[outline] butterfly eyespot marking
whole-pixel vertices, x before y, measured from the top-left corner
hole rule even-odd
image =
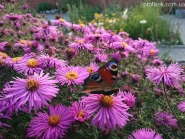
[[[95,73],[91,75],[91,79],[96,81],[100,81],[101,79],[100,75],[97,73]]]
[[[117,71],[119,69],[117,68],[118,66],[116,62],[110,62],[108,66],[109,69],[113,71]]]

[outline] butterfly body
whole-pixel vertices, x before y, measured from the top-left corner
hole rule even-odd
[[[98,71],[92,74],[86,79],[85,78],[84,85],[84,90],[83,92],[87,93],[96,94],[100,94],[109,95],[117,92],[118,90],[119,89],[114,89],[113,86],[117,77],[118,69],[118,61],[114,59],[113,59],[109,61],[104,65],[99,68]]]

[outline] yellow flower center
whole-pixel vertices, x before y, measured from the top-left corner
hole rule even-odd
[[[37,59],[35,59],[31,58],[33,59],[28,59],[27,62],[27,66],[31,68],[34,68],[38,66],[38,63]]]
[[[70,79],[68,80],[73,80],[77,78],[78,77],[78,73],[73,71],[71,71],[66,74],[66,78]]]
[[[38,81],[34,79],[30,79],[26,82],[26,86],[29,91],[36,91],[39,87],[40,85]]]
[[[78,40],[77,43],[79,44],[83,44],[85,42],[82,40]]]
[[[6,53],[0,52],[0,56],[4,59],[8,57],[8,55]]]
[[[27,44],[29,47],[32,46],[32,41],[27,41]]]
[[[122,42],[122,46],[127,47],[128,47],[128,44],[124,42]]]
[[[94,69],[90,67],[87,67],[87,70],[91,75],[94,71]]]
[[[80,117],[84,118],[85,116],[84,112],[83,111],[82,109],[78,114],[78,117]]]
[[[48,119],[48,123],[52,126],[56,126],[59,122],[60,124],[61,118],[59,115],[56,114],[54,115],[50,115]]]
[[[85,27],[85,24],[78,24],[82,27]]]
[[[65,22],[65,19],[61,18],[58,20],[63,23]]]
[[[15,57],[11,59],[13,60],[11,61],[16,62],[22,59],[22,57]]]
[[[24,44],[28,41],[25,40],[20,40],[20,44]]]
[[[5,64],[4,60],[0,59],[0,64],[1,66]]]
[[[96,33],[95,36],[98,37],[101,35]]]
[[[102,97],[101,101],[101,105],[105,107],[111,107],[112,106],[114,102],[112,97],[110,96],[105,95],[105,96]]]
[[[154,49],[150,50],[150,54],[152,55],[156,52],[153,50]]]

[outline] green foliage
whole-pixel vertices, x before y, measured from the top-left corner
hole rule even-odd
[[[51,10],[52,8],[52,6],[48,3],[39,3],[37,7],[37,8],[39,12],[42,11]]]
[[[80,4],[79,0],[62,0],[62,6],[59,8],[63,11],[61,12],[65,12],[64,13],[68,11],[68,6],[66,5],[74,5],[79,6]],[[83,4],[86,3],[87,0],[81,0],[81,1]]]
[[[125,22],[124,30],[129,33],[132,38],[136,39],[139,37],[153,41],[155,41],[163,39],[167,37],[170,31],[170,26],[165,20],[160,17],[160,7],[143,7],[143,5],[141,4],[139,4],[132,8],[132,11],[128,17],[130,17]],[[145,24],[141,24],[140,21],[142,20],[146,20],[147,23]]]
[[[90,21],[94,18],[94,13],[100,12],[100,9],[97,7],[92,7],[86,3],[83,3],[81,0],[79,6],[75,5],[77,4],[71,5],[67,5],[68,9],[68,12],[67,12],[70,18],[71,22],[76,23],[86,23]]]

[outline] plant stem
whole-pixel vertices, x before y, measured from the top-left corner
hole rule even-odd
[[[172,108],[170,104],[170,102],[168,98],[166,89],[164,81],[163,82],[163,91],[165,95],[166,100],[169,108],[170,108],[170,110],[174,116],[180,124],[181,125],[184,130],[185,128],[177,117]]]

